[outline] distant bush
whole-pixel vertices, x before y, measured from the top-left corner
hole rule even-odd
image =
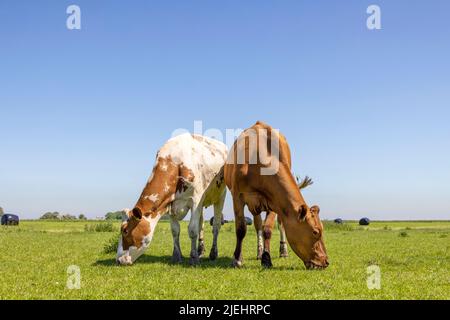
[[[0,216],[4,214],[4,211],[2,207],[0,207]]]
[[[116,234],[107,241],[109,242],[106,242],[103,248],[103,252],[106,254],[109,254],[116,253],[118,249],[119,240],[120,234]]]
[[[80,214],[78,218],[80,220],[87,220],[86,216],[84,214]]]
[[[109,212],[105,215],[105,219],[108,220],[122,220],[122,216],[126,213],[123,211],[117,211],[115,212]]]
[[[75,220],[77,219],[76,216],[74,216],[69,214],[65,214],[61,216],[61,220]]]
[[[408,237],[408,233],[405,231],[402,232],[398,235],[401,237]]]
[[[327,231],[353,231],[354,229],[354,227],[347,223],[337,224],[333,221],[323,221],[324,230]]]
[[[85,227],[85,231],[88,232],[113,232],[114,230],[113,224],[110,222],[106,222],[108,223],[90,224],[86,224]]]
[[[46,212],[39,218],[42,220],[60,220],[61,218],[60,213],[58,212]]]

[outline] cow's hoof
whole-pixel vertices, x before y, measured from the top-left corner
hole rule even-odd
[[[205,246],[203,242],[201,242],[198,247],[198,255],[200,258],[204,257],[206,251]]]
[[[234,259],[232,263],[232,267],[237,268],[242,268],[243,266],[243,261],[241,260]]]
[[[211,261],[215,261],[218,257],[218,250],[213,248],[210,253],[209,258]]]
[[[283,242],[280,246],[280,258],[287,258],[289,256],[288,251],[287,245],[284,243]]]
[[[200,264],[200,261],[199,257],[191,257],[190,260],[190,262],[189,262],[191,266],[196,266]]]
[[[182,254],[178,252],[179,253],[174,253],[172,257],[171,262],[174,264],[181,264],[183,262],[183,258]]]
[[[270,255],[268,252],[264,252],[262,256],[261,263],[264,268],[272,268],[273,266]]]

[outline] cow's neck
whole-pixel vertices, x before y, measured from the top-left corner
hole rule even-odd
[[[144,215],[154,218],[160,217],[166,213],[169,208],[169,204],[174,200],[176,191],[175,188],[168,188],[152,181],[148,182],[141,195],[136,205],[136,207],[140,208]]]
[[[271,186],[270,190],[271,198],[271,206],[273,210],[283,214],[287,216],[295,215],[296,216],[299,211],[301,206],[305,204],[305,201],[299,190],[294,178],[289,170],[281,167],[279,173],[271,179],[272,181],[270,182]]]

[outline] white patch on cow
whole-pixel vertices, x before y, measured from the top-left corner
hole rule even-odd
[[[163,163],[160,167],[160,169],[164,172],[166,172],[168,169],[168,165],[165,163]]]
[[[166,182],[164,185],[164,192],[167,193],[170,191],[170,187],[168,183]]]
[[[158,201],[159,197],[159,195],[157,194],[153,194],[149,196],[144,196],[144,199],[146,199],[155,203],[156,202]]]

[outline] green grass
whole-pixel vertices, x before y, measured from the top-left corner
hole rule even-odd
[[[278,259],[278,231],[274,235],[272,246],[274,269],[264,271],[256,259],[256,238],[254,228],[250,228],[244,243],[244,268],[240,270],[230,268],[235,243],[234,226],[230,224],[224,226],[219,239],[219,259],[215,263],[204,259],[199,267],[189,267],[187,258],[183,265],[171,265],[172,241],[169,223],[165,222],[160,223],[149,251],[132,267],[116,267],[114,260],[115,238],[118,234],[119,224],[114,224],[113,232],[86,232],[85,225],[94,225],[93,230],[99,222],[23,221],[19,227],[0,227],[1,254],[0,259],[0,299],[215,299],[450,299],[450,222],[374,222],[368,227],[360,227],[354,222],[348,222],[341,227],[326,222],[326,242],[331,264],[326,271],[307,271],[299,259],[291,253],[288,259]],[[374,264],[381,268],[382,289],[372,291],[367,288],[367,267]],[[78,265],[81,271],[81,290],[66,290],[67,269],[71,265]],[[187,224],[183,223],[181,243],[185,259],[189,253],[190,243],[187,233]],[[206,231],[206,242],[208,250],[212,240],[211,229],[208,224]]]

